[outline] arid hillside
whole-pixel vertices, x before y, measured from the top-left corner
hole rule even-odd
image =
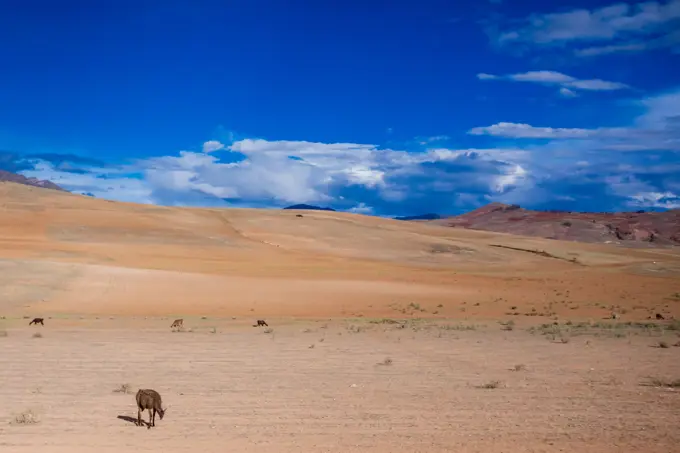
[[[584,244],[444,227],[336,212],[284,210],[174,208],[113,202],[10,183],[0,183],[0,283],[3,313],[28,314],[57,313],[161,315],[182,314],[233,316],[247,314],[306,317],[372,317],[395,316],[493,318],[506,316],[577,317],[602,317],[621,310],[631,319],[645,319],[656,312],[678,317],[680,310],[670,300],[680,289],[680,258],[675,250],[632,250],[606,245]]]
[[[535,211],[522,208],[517,205],[508,205],[500,203],[492,203],[483,207],[462,215],[428,221],[436,225],[465,228],[563,240],[593,243],[610,243],[641,247],[680,246],[680,209],[661,212],[643,212],[595,213],[552,211]]]

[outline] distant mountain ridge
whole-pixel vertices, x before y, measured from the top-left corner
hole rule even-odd
[[[428,221],[427,223],[452,227],[457,227],[563,240],[594,243],[625,243],[629,245],[680,245],[680,209],[659,212],[647,212],[643,211],[610,213],[555,211],[535,211],[523,208],[518,205],[509,205],[501,203],[492,203],[465,214]]]
[[[7,171],[3,170],[0,170],[0,181],[6,181],[31,186],[61,191],[68,192],[67,190],[52,182],[47,180],[41,180],[36,178],[28,177]]]
[[[337,210],[327,207],[321,207],[312,205],[304,204],[297,204],[282,208],[288,210],[313,210],[330,211],[334,212]]]
[[[426,213],[428,214],[423,214],[410,216],[396,217],[393,219],[398,220],[408,221],[417,220],[435,220],[440,219],[443,217],[441,215],[434,213]]]

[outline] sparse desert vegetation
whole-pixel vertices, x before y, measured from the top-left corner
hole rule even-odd
[[[484,389],[496,389],[502,386],[502,385],[501,381],[497,380],[493,380],[477,386],[477,388]]]
[[[122,384],[113,390],[113,392],[118,393],[128,394],[131,393],[132,389],[131,385],[126,383]]]
[[[509,335],[494,325],[461,330],[439,337],[436,322],[420,321],[418,330],[396,328],[398,324],[365,322],[371,327],[357,335],[348,335],[343,320],[325,321],[326,340],[312,348],[304,329],[314,330],[321,323],[278,320],[275,339],[251,327],[252,321],[214,320],[223,335],[174,335],[160,318],[134,321],[118,318],[95,329],[70,325],[68,319],[51,327],[50,342],[40,342],[40,362],[25,360],[37,351],[21,334],[8,336],[4,341],[6,366],[0,368],[0,401],[7,418],[26,411],[26,407],[39,408],[47,417],[27,431],[17,428],[4,430],[3,435],[21,453],[39,450],[44,443],[66,445],[76,453],[82,444],[120,449],[134,448],[139,435],[122,435],[137,417],[132,384],[111,385],[110,376],[134,376],[136,386],[157,388],[170,408],[155,429],[163,452],[184,451],[188,444],[216,453],[227,443],[240,451],[253,451],[274,438],[281,443],[273,451],[292,452],[303,443],[308,451],[323,451],[313,445],[323,439],[334,444],[340,453],[359,443],[395,452],[416,452],[427,434],[429,451],[442,452],[467,446],[472,440],[486,451],[498,451],[498,441],[487,438],[488,414],[478,407],[483,404],[504,415],[493,423],[495,432],[503,438],[512,439],[518,424],[531,427],[530,443],[549,435],[554,445],[544,450],[556,452],[576,443],[586,451],[614,453],[613,442],[643,443],[654,453],[672,451],[678,418],[675,395],[670,393],[659,399],[659,391],[676,387],[680,366],[666,351],[651,348],[647,335],[631,335],[624,344],[608,336],[589,336],[593,348],[549,346],[540,336],[518,329]],[[405,413],[411,414],[413,427],[384,436],[360,419],[363,412],[395,426],[405,422]],[[214,440],[220,426],[228,427],[229,435],[220,442]],[[561,417],[564,413],[577,415],[583,424],[575,425]],[[83,392],[101,404],[83,407]],[[37,366],[51,377],[47,381],[31,371]],[[327,425],[353,427],[339,431],[328,430]],[[88,429],[72,428],[89,419]],[[458,430],[445,429],[456,422]],[[547,345],[551,360],[545,361]],[[589,398],[572,398],[585,393]]]
[[[19,413],[15,415],[12,421],[12,424],[21,425],[31,425],[36,424],[40,422],[39,417],[30,409]]]
[[[680,388],[680,379],[670,379],[655,377],[650,377],[644,384],[656,387],[671,388]]]

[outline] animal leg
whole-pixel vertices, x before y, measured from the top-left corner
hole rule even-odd
[[[142,426],[142,422],[141,413],[142,412],[141,408],[138,408],[138,415],[137,424],[138,426]]]

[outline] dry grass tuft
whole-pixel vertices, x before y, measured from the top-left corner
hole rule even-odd
[[[514,328],[515,324],[513,320],[510,320],[506,322],[501,321],[498,323],[500,323],[502,327],[501,330],[507,331],[511,331],[515,329]]]
[[[33,338],[41,338],[44,336],[39,332],[37,332],[33,334]]]
[[[662,378],[654,377],[650,377],[648,381],[641,385],[657,387],[674,388],[680,388],[680,379],[669,380]]]
[[[500,387],[502,382],[498,380],[494,380],[478,386],[477,387],[477,388],[484,389],[496,389]]]
[[[472,324],[469,325],[465,324],[457,324],[453,325],[449,324],[439,325],[439,330],[458,331],[468,331],[477,330],[477,326]]]
[[[274,332],[275,331],[271,328],[266,328],[262,331],[266,334],[270,334]]]
[[[117,388],[112,391],[115,393],[120,393],[127,394],[131,393],[131,385],[127,383],[123,384],[122,384]]]
[[[393,364],[393,360],[390,358],[388,357],[383,360],[383,361],[378,363],[377,365],[384,366],[389,366]]]
[[[348,332],[353,333],[360,333],[366,331],[366,327],[365,326],[350,324],[346,329]]]
[[[658,341],[656,345],[656,347],[666,349],[670,347],[670,345],[665,341]]]
[[[17,414],[14,418],[12,422],[14,424],[35,424],[39,423],[39,419],[33,411],[29,409],[29,410],[22,412],[24,413]]]
[[[519,372],[520,371],[525,371],[526,369],[526,365],[522,364],[516,364],[512,369],[511,367],[511,371]]]

